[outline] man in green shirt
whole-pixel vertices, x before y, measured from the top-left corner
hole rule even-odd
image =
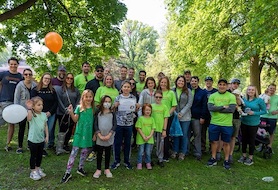
[[[278,110],[278,95],[275,94],[276,90],[276,85],[274,84],[270,84],[267,89],[270,97],[270,107],[267,113],[261,116],[261,121],[266,123],[266,124],[270,125],[268,131],[270,135],[270,142],[268,146],[269,148],[270,146],[270,150],[272,153],[272,144],[274,139],[274,135],[276,127],[277,122]]]
[[[84,62],[82,65],[82,73],[76,76],[75,75],[74,81],[74,85],[79,91],[81,95],[82,93],[83,92],[88,81],[92,80],[94,78],[93,74],[90,73],[91,66],[90,65],[88,62]]]
[[[138,93],[139,91],[139,93],[144,89],[145,85],[146,71],[142,70],[140,71],[139,72],[139,82],[136,83],[136,89]]]
[[[225,156],[224,164],[223,165],[225,169],[230,169],[230,164],[228,160],[229,158],[231,137],[233,133],[232,121],[233,119],[233,113],[236,107],[236,99],[234,95],[227,91],[227,80],[221,78],[218,82],[218,92],[213,93],[209,98],[208,103],[208,108],[211,114],[211,120],[209,128],[209,137],[211,144],[212,157],[211,157],[206,165],[211,166],[217,165],[216,155],[219,138],[220,136],[223,143],[223,148]]]

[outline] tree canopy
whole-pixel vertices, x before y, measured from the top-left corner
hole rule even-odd
[[[0,0],[0,47],[3,48],[10,42],[13,46],[13,50],[14,54],[18,54],[22,53],[27,58],[27,62],[36,68],[37,72],[43,72],[47,70],[47,64],[50,63],[56,69],[61,61],[73,72],[80,68],[82,62],[87,61],[94,65],[100,63],[102,59],[119,53],[118,49],[120,42],[120,33],[119,24],[124,20],[127,9],[124,4],[117,0],[81,0],[77,1],[73,0],[19,0],[15,1],[9,0]],[[44,36],[50,31],[54,31],[58,33],[62,36],[64,43],[62,49],[57,56],[50,51],[43,56],[38,55],[31,52],[31,43],[37,43],[42,44]],[[24,10],[19,11],[19,8],[28,3]],[[9,18],[7,15],[11,15]]]
[[[120,49],[121,55],[119,61],[121,63],[126,65],[130,67],[134,67],[138,69],[142,69],[145,67],[148,55],[150,54],[154,54],[156,50],[158,35],[157,31],[154,30],[153,27],[147,25],[142,23],[142,22],[130,20],[126,20],[123,24],[122,28],[121,29],[121,37],[122,35]]]
[[[249,64],[250,79],[250,83],[257,85],[260,89],[260,73],[263,65],[267,64],[276,69],[277,63],[274,58],[278,52],[278,33],[277,28],[278,24],[277,20],[278,2],[271,0],[246,1],[226,0],[217,0],[213,1],[201,0],[166,0],[167,7],[169,11],[169,22],[167,34],[167,53],[171,61],[175,64],[177,69],[181,70],[182,68],[189,67],[201,76],[210,74],[217,78],[222,77],[230,77],[234,76],[241,78],[240,72],[244,64]]]

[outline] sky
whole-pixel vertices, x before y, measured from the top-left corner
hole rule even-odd
[[[164,0],[122,0],[123,3],[127,5],[128,10],[127,14],[127,18],[131,20],[137,20],[154,27],[154,29],[160,32],[164,24],[166,24],[166,19],[165,14],[166,16],[166,10],[164,4]]]

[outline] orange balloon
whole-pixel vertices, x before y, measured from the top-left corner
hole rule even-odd
[[[62,38],[58,33],[54,32],[50,32],[46,34],[45,39],[45,43],[46,45],[49,49],[50,50],[54,53],[58,53],[61,49],[63,45],[63,40]]]

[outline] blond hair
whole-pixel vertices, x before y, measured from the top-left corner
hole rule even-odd
[[[84,98],[86,94],[91,93],[91,94],[93,97],[93,99],[91,103],[92,109],[94,106],[94,92],[93,94],[92,90],[87,89],[85,90],[84,90],[81,96],[80,101],[80,112],[84,111],[86,108],[85,101],[84,103]]]

